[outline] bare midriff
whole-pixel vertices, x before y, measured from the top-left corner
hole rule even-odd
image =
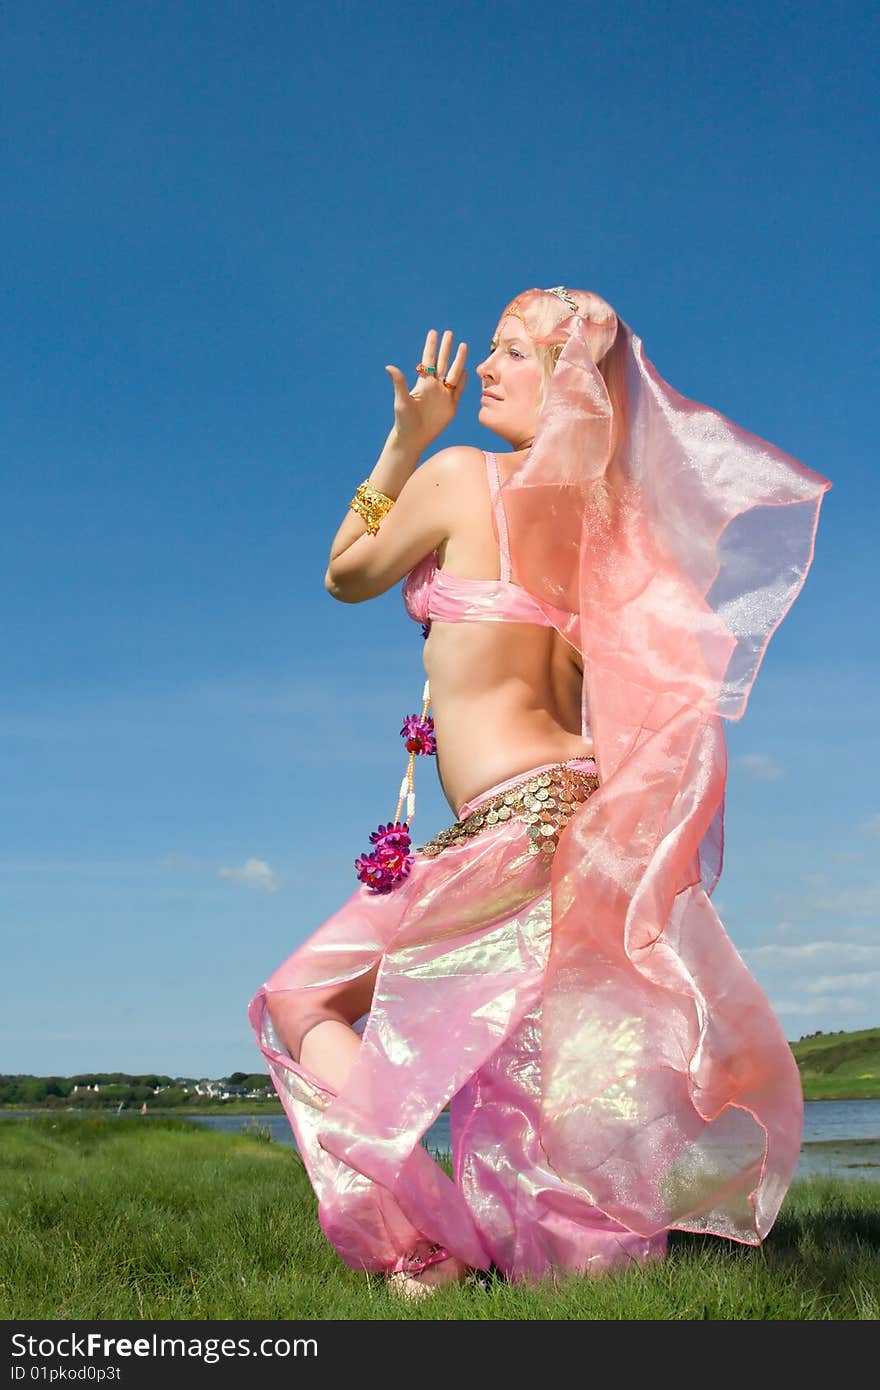
[[[554,628],[534,623],[488,620],[446,621],[433,618],[424,647],[424,666],[430,682],[431,709],[436,735],[438,776],[445,796],[456,817],[461,806],[493,786],[540,765],[593,756],[593,744],[581,736],[582,674],[577,651]],[[460,578],[499,578],[499,542],[494,523],[483,453],[473,448],[462,471],[448,537],[437,550],[440,569]],[[523,454],[499,455],[499,471],[504,479]]]
[[[592,756],[593,744],[580,736],[582,675],[570,646],[555,629],[527,623],[489,621],[445,622],[434,619],[424,646],[424,663],[429,682],[437,748],[438,775],[446,799],[457,816],[459,807],[490,787],[541,764]]]

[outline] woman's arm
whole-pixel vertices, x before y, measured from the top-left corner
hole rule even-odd
[[[377,462],[367,480],[379,491],[396,500],[415,470],[423,451],[422,447],[418,442],[401,438],[395,424],[392,428]],[[350,546],[361,537],[367,534],[366,522],[359,513],[349,510],[338,530],[331,546],[330,565]]]
[[[361,534],[331,561],[325,576],[325,587],[334,598],[347,603],[360,603],[384,593],[405,575],[423,558],[448,538],[461,508],[462,470],[473,466],[473,455],[480,457],[479,451],[466,446],[453,446],[436,453],[415,470],[405,484],[395,505],[383,519],[376,535]]]

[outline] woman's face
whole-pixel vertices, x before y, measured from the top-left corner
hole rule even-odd
[[[542,376],[542,369],[522,323],[518,318],[509,315],[502,320],[492,341],[490,355],[475,368],[481,381],[482,393],[478,421],[511,444],[514,450],[529,447],[534,440],[537,424]]]

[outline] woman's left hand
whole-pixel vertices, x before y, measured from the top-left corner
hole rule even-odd
[[[385,366],[394,386],[395,427],[401,440],[415,444],[421,453],[441,434],[454,417],[466,380],[465,364],[467,353],[467,343],[460,343],[451,364],[453,333],[445,330],[438,347],[438,332],[433,329],[428,332],[421,358],[421,366],[432,370],[419,376],[411,392],[408,388],[405,376],[396,366]]]

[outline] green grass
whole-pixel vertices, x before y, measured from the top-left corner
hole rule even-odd
[[[360,1274],[344,1265],[321,1233],[310,1183],[295,1150],[269,1142],[258,1124],[249,1134],[221,1134],[181,1120],[155,1120],[145,1127],[135,1119],[54,1115],[5,1123],[0,1130],[0,1319],[37,1319],[640,1319],[876,1319],[880,1310],[880,1184],[819,1179],[794,1184],[772,1233],[761,1248],[746,1247],[715,1238],[674,1233],[666,1261],[593,1279],[567,1276],[531,1288],[491,1276],[488,1288],[454,1286],[417,1305],[402,1304],[388,1293],[381,1277]]]
[[[811,1076],[802,1074],[804,1100],[880,1100],[880,1079],[855,1078],[845,1081],[835,1076]]]
[[[790,1044],[801,1074],[805,1099],[865,1099],[880,1098],[880,1027],[840,1034],[821,1035]]]

